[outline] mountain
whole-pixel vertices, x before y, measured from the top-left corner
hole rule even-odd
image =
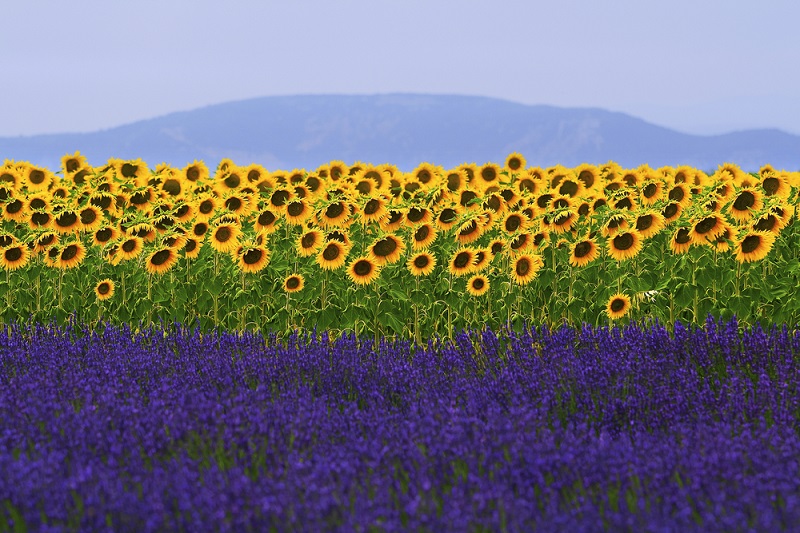
[[[599,164],[613,160],[628,168],[646,163],[654,167],[684,164],[710,171],[729,161],[748,171],[756,171],[767,162],[777,169],[800,170],[800,137],[772,129],[750,130],[711,136],[690,135],[661,127],[622,113],[593,108],[563,108],[541,105],[526,105],[485,97],[445,95],[390,94],[382,95],[311,95],[266,97],[214,105],[190,111],[176,113],[92,133],[0,137],[0,159],[25,160],[57,170],[62,155],[80,150],[94,166],[113,158],[141,158],[152,167],[163,161],[181,167],[196,159],[205,161],[211,169],[224,157],[240,164],[260,163],[271,169],[315,168],[330,161],[392,163],[407,171],[424,161],[450,168],[465,162],[502,162],[511,151],[523,153],[529,165],[546,166],[557,164],[573,167],[585,162]]]

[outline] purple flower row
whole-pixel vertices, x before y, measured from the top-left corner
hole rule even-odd
[[[656,324],[606,328],[463,332],[451,342],[434,338],[423,346],[399,341],[297,335],[284,341],[249,333],[201,332],[177,325],[137,332],[110,326],[93,331],[74,325],[10,325],[0,332],[0,528],[51,531],[79,529],[125,531],[282,530],[573,531],[790,531],[800,526],[800,331],[747,329],[709,319],[703,328],[665,327]]]

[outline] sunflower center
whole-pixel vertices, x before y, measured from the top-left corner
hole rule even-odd
[[[242,207],[243,203],[242,199],[234,196],[229,198],[225,201],[225,207],[232,212],[236,212]]]
[[[326,208],[325,212],[325,216],[330,219],[334,219],[340,216],[344,211],[344,205],[340,202],[332,204]]]
[[[575,257],[580,258],[584,257],[590,254],[593,248],[592,243],[588,241],[584,241],[579,243],[575,247],[575,252],[574,250]]]
[[[135,205],[141,205],[147,203],[150,199],[150,195],[149,191],[141,191],[133,194],[130,199],[130,202]]]
[[[76,214],[71,211],[67,211],[58,216],[55,221],[57,225],[62,227],[69,228],[77,222],[78,218]]]
[[[300,201],[296,201],[288,204],[287,209],[287,213],[289,216],[296,217],[302,215],[305,211],[306,207],[304,203]]]
[[[679,207],[677,203],[670,203],[663,209],[662,214],[665,218],[669,219],[673,217],[677,214]]]
[[[98,230],[95,234],[97,241],[101,242],[107,242],[111,237],[113,233],[111,228],[105,228]]]
[[[515,267],[515,271],[518,276],[522,277],[526,275],[530,272],[531,268],[530,260],[526,258],[520,258],[516,263]]]
[[[497,174],[494,168],[490,167],[484,167],[481,171],[481,177],[484,181],[489,182],[493,181],[497,178]]]
[[[755,197],[753,193],[749,191],[742,191],[737,197],[734,202],[733,207],[737,210],[742,211],[750,209],[755,203]]]
[[[481,290],[485,286],[485,282],[484,279],[479,277],[480,278],[476,278],[472,281],[472,285],[473,289],[477,290]]]
[[[373,251],[376,255],[380,257],[384,257],[392,254],[398,247],[397,243],[394,238],[389,237],[380,240],[373,246]]]
[[[296,289],[299,287],[300,283],[300,279],[296,276],[290,276],[286,281],[286,287],[291,290]]]
[[[260,249],[257,248],[248,250],[242,257],[244,263],[248,265],[252,265],[258,263],[262,259],[264,251]]]
[[[670,190],[668,195],[669,199],[673,201],[678,202],[682,201],[685,196],[685,192],[682,187],[677,186]]]
[[[124,163],[121,168],[121,172],[124,178],[130,178],[135,176],[138,169],[136,166],[129,163]]]
[[[622,311],[625,307],[626,304],[624,300],[620,298],[616,298],[611,302],[610,307],[611,311],[616,313]]]
[[[459,252],[454,259],[453,264],[457,269],[462,269],[466,267],[471,262],[472,258],[471,253],[465,251],[463,252]]]
[[[102,295],[105,295],[109,293],[111,289],[110,284],[107,282],[103,282],[99,284],[97,288],[97,292]]]
[[[375,199],[371,199],[365,204],[364,209],[364,213],[367,215],[371,215],[377,212],[380,208],[381,204],[379,200]]]
[[[335,244],[329,244],[324,250],[322,255],[325,260],[330,261],[336,260],[341,254],[341,251],[339,246]]]
[[[90,225],[97,220],[98,217],[97,212],[92,209],[84,209],[80,214],[80,219],[82,224],[86,225]]]
[[[696,224],[695,227],[696,232],[702,235],[710,231],[717,225],[718,221],[717,217],[713,216],[711,217],[707,217]]]
[[[780,182],[777,178],[773,177],[769,177],[763,180],[762,186],[768,195],[773,195],[779,190],[780,186]]]
[[[761,236],[757,235],[749,235],[742,240],[741,247],[742,252],[746,254],[754,251],[758,249],[761,243]]]
[[[217,241],[223,243],[228,241],[232,236],[232,232],[230,227],[224,226],[217,229],[214,236]]]
[[[622,251],[630,249],[634,244],[634,238],[632,234],[627,232],[621,234],[614,237],[613,242],[615,248]]]
[[[511,215],[506,219],[505,224],[505,228],[507,232],[513,232],[517,230],[522,224],[522,218],[518,215]]]
[[[467,236],[477,231],[478,227],[476,221],[472,220],[464,225],[459,232],[459,236]]]
[[[10,262],[16,262],[21,258],[23,253],[21,247],[14,247],[12,248],[6,249],[5,254],[5,259]]]
[[[7,213],[11,214],[15,214],[21,211],[23,207],[22,201],[16,199],[10,203],[6,205],[6,209]]]
[[[770,231],[774,228],[777,223],[777,218],[771,214],[766,217],[762,218],[755,224],[754,229],[757,231]]]
[[[212,212],[214,208],[214,204],[212,200],[208,199],[202,201],[199,205],[198,209],[202,215],[208,214]]]
[[[451,208],[444,208],[437,219],[443,223],[450,223],[455,219],[457,214],[455,210]]]
[[[650,183],[644,187],[643,191],[643,195],[647,198],[652,198],[656,194],[658,190],[658,186],[654,183]]]
[[[520,169],[522,165],[522,163],[520,159],[516,157],[511,157],[508,161],[508,166],[510,170],[516,171]]]
[[[264,226],[264,227],[269,226],[275,222],[276,216],[270,211],[264,211],[259,215],[258,220],[259,225]]]
[[[538,197],[536,202],[538,207],[542,209],[546,208],[550,202],[553,198],[553,195],[549,194],[544,194]]]
[[[51,244],[54,240],[56,235],[52,234],[48,234],[43,236],[38,239],[37,244],[40,246],[47,246]]]
[[[172,255],[172,251],[168,249],[162,249],[155,253],[151,259],[150,263],[156,266],[160,266],[166,263]]]
[[[415,241],[420,242],[424,241],[428,237],[430,233],[430,228],[426,225],[421,226],[415,231],[414,236]]]
[[[680,228],[677,233],[675,237],[675,242],[678,244],[686,244],[691,240],[690,235],[690,231],[685,228]]]
[[[460,205],[464,207],[468,206],[476,197],[477,199],[477,194],[473,191],[466,190],[462,192],[460,196]]]
[[[413,263],[416,268],[421,269],[422,269],[428,266],[430,262],[430,258],[426,255],[421,255],[415,258]]]
[[[241,184],[241,179],[238,174],[232,173],[223,180],[227,188],[233,189],[237,188]]]
[[[577,183],[571,180],[565,180],[559,189],[559,193],[563,195],[571,196],[571,197],[575,195],[578,191],[579,187]]]
[[[286,203],[289,198],[289,192],[285,190],[281,189],[274,192],[271,197],[271,204],[278,207],[282,206]]]
[[[302,248],[307,249],[311,248],[315,246],[317,241],[317,233],[309,232],[302,236],[301,240],[301,244]]]
[[[636,225],[636,229],[640,231],[644,231],[648,229],[652,226],[653,222],[653,214],[646,214],[648,215],[643,215],[637,218]]]
[[[186,174],[187,179],[192,182],[196,182],[199,179],[200,175],[200,171],[197,167],[193,166],[192,166],[187,169]]]
[[[39,226],[43,226],[47,224],[50,220],[50,214],[43,212],[34,212],[31,216],[31,220],[33,224]]]
[[[410,222],[414,223],[418,222],[423,219],[426,213],[424,210],[416,207],[412,207],[407,213],[407,217]]]
[[[63,249],[60,256],[62,261],[68,261],[74,258],[78,253],[78,248],[75,244],[70,244]]]
[[[29,174],[29,180],[32,184],[37,185],[42,184],[45,180],[45,173],[38,169],[33,169]]]
[[[373,271],[373,266],[371,262],[363,259],[358,261],[354,264],[353,269],[356,275],[360,277],[367,276]]]
[[[193,239],[187,239],[185,247],[185,250],[190,253],[196,249],[198,245],[197,241]]]

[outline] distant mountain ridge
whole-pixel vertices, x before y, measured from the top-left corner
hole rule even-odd
[[[79,150],[95,166],[115,157],[126,159],[142,158],[152,167],[163,161],[181,167],[198,158],[212,168],[224,157],[240,164],[260,163],[271,169],[315,168],[330,161],[391,163],[407,171],[424,161],[450,168],[466,162],[502,162],[513,150],[524,154],[529,165],[546,166],[557,164],[573,166],[583,163],[601,164],[613,160],[627,168],[646,163],[654,167],[684,164],[710,171],[729,161],[751,172],[768,163],[777,169],[800,170],[800,137],[774,129],[747,130],[722,135],[704,136],[686,134],[651,124],[626,114],[594,108],[563,108],[541,105],[525,105],[492,98],[472,96],[408,94],[377,95],[310,95],[265,97],[219,104],[184,112],[178,112],[97,132],[9,137],[0,137],[0,159],[24,160],[58,170],[62,155]]]

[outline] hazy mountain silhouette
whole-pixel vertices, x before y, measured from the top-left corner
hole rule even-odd
[[[40,135],[23,137],[0,137],[0,159],[24,160],[58,170],[62,155],[78,150],[97,166],[112,157],[144,159],[151,167],[164,161],[181,167],[196,159],[205,161],[211,169],[225,156],[240,164],[260,163],[271,169],[315,168],[330,161],[392,163],[407,171],[424,161],[450,168],[465,162],[502,162],[511,151],[522,152],[530,165],[547,166],[555,164],[574,166],[585,162],[599,164],[613,160],[626,167],[688,164],[708,171],[730,161],[751,172],[768,163],[779,169],[800,170],[800,137],[774,129],[747,130],[722,135],[704,136],[680,133],[625,114],[594,108],[562,108],[540,105],[531,106],[486,97],[409,94],[391,94],[367,96],[323,95],[267,97],[220,104],[185,112],[176,113],[92,133]]]

